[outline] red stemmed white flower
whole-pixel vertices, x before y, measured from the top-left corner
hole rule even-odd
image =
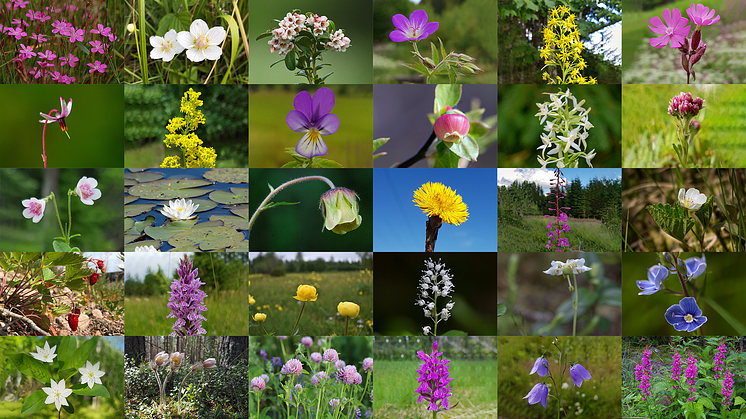
[[[72,98],[70,98],[69,103],[65,105],[64,99],[60,96],[60,103],[61,111],[58,112],[55,108],[49,115],[40,112],[40,116],[45,119],[38,121],[42,123],[46,124],[50,122],[58,122],[62,131],[66,133],[69,139],[69,135],[67,132],[67,127],[65,122],[65,118],[71,113],[72,105]]]

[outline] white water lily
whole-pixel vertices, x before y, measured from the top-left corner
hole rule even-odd
[[[186,49],[188,59],[195,62],[200,62],[204,60],[216,60],[220,58],[222,54],[222,50],[218,45],[223,42],[226,36],[226,32],[224,28],[219,26],[209,28],[206,22],[200,19],[196,19],[190,26],[190,31],[183,31],[178,33],[177,37],[178,43]]]
[[[99,370],[100,362],[98,362],[94,365],[91,364],[90,361],[86,361],[86,366],[78,369],[81,375],[81,384],[88,384],[89,388],[93,388],[94,384],[102,384],[101,377],[106,373]]]
[[[63,378],[59,382],[55,382],[52,378],[51,383],[51,387],[43,387],[42,389],[47,395],[45,402],[45,404],[55,404],[56,409],[60,412],[61,406],[69,406],[66,397],[68,397],[72,394],[72,390],[65,388],[65,382]]]
[[[54,362],[54,358],[58,355],[54,353],[57,346],[50,347],[47,341],[45,343],[44,349],[36,345],[37,353],[31,353],[30,355],[34,358],[40,361],[50,363]]]
[[[198,204],[193,204],[191,200],[186,200],[182,198],[171,201],[159,212],[172,220],[188,220],[196,217],[194,213],[199,206]]]
[[[148,246],[136,246],[135,248],[135,252],[161,252],[155,248],[155,247],[151,245],[146,245]]]
[[[685,191],[685,188],[680,188],[678,195],[678,201],[681,206],[687,209],[694,211],[698,210],[707,200],[707,196],[699,192],[699,190],[695,188],[691,188]]]

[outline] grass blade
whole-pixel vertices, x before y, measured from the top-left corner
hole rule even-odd
[[[729,324],[730,324],[739,335],[746,335],[746,327],[741,323],[734,317],[724,308],[718,304],[713,300],[706,296],[700,297],[711,307]]]

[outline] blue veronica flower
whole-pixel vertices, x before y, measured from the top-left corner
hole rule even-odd
[[[692,297],[686,297],[681,300],[679,304],[673,305],[666,310],[665,317],[666,321],[674,327],[678,331],[692,332],[699,328],[707,321],[707,317],[702,316],[702,311],[698,306],[695,299]]]
[[[706,259],[704,254],[702,254],[702,257],[694,257],[684,260],[687,270],[687,280],[691,280],[703,274],[707,267]]]
[[[660,264],[648,268],[648,280],[643,280],[637,281],[637,286],[642,291],[637,294],[640,295],[652,295],[661,289],[662,281],[666,279],[669,273],[669,272],[665,267]]]
[[[543,383],[537,383],[531,390],[523,399],[528,399],[529,404],[532,405],[540,402],[545,409],[546,407],[548,392],[548,387]]]

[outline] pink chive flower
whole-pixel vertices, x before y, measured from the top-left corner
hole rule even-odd
[[[96,52],[103,54],[105,52],[104,50],[104,46],[100,41],[96,40],[97,41],[89,41],[89,43],[92,47],[91,51],[95,53]]]
[[[18,41],[24,37],[28,34],[19,27],[21,26],[14,28],[11,27],[7,32],[7,35],[15,37]]]
[[[34,223],[38,223],[43,217],[46,203],[45,199],[40,200],[34,197],[22,201],[22,205],[26,207],[23,211],[23,215],[26,219],[31,218]]]
[[[79,59],[73,55],[69,53],[67,57],[60,57],[61,65],[63,66],[67,64],[71,67],[75,67],[77,62],[79,61]]]
[[[695,5],[693,2],[690,7],[686,10],[687,14],[694,24],[699,25],[711,25],[718,22],[720,18],[720,14],[713,18],[716,13],[714,9],[710,9],[702,4],[697,4],[695,9]]]
[[[724,397],[722,402],[726,409],[729,409],[731,401],[731,398],[733,394],[733,375],[730,371],[726,371],[724,377],[722,384],[721,393]]]
[[[416,41],[421,40],[426,38],[437,30],[439,26],[439,22],[428,22],[428,14],[423,10],[415,10],[410,15],[409,20],[403,15],[397,14],[392,17],[392,21],[396,29],[390,33],[389,37],[393,42]]]
[[[671,48],[680,48],[684,43],[686,38],[689,34],[691,29],[688,19],[681,17],[681,12],[675,7],[672,14],[672,10],[667,8],[663,13],[664,24],[658,16],[651,18],[649,28],[655,33],[663,35],[659,37],[651,38],[650,41],[651,46],[658,48],[664,47],[671,41]]]
[[[91,67],[91,70],[89,70],[89,73],[94,73],[95,71],[99,71],[100,73],[104,73],[107,66],[106,64],[102,64],[100,61],[96,60],[95,63],[88,63],[87,66]]]
[[[100,198],[102,194],[100,190],[96,188],[97,184],[97,180],[94,178],[90,178],[83,176],[79,181],[76,187],[75,191],[76,195],[80,198],[82,203],[86,205],[92,205],[95,203],[93,201]]]
[[[75,43],[77,41],[83,41],[85,32],[84,29],[80,29],[74,30],[76,29],[72,28],[69,33],[71,43]]]

